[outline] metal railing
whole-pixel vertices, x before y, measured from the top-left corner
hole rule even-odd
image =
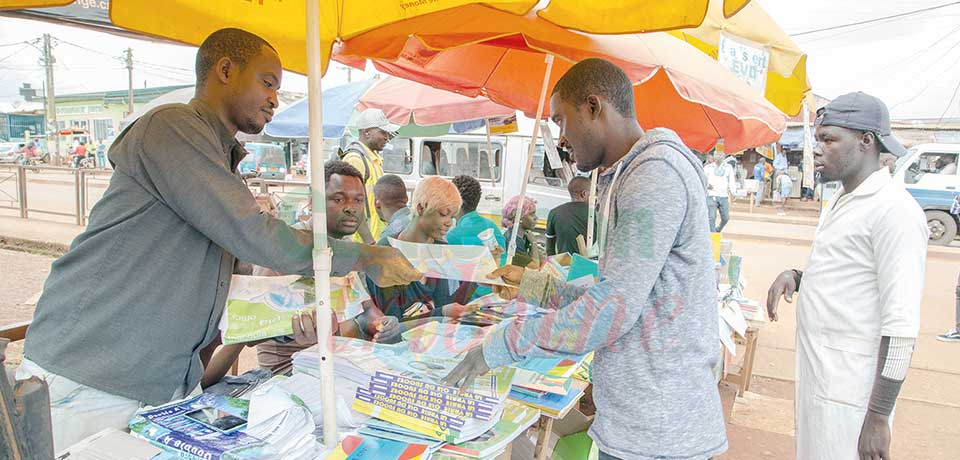
[[[42,165],[24,165],[2,164],[0,168],[0,209],[18,210],[20,217],[25,219],[34,214],[40,214],[65,217],[73,217],[76,225],[83,226],[88,223],[89,213],[97,199],[91,192],[91,188],[106,188],[114,171],[105,169],[72,168]],[[38,199],[31,201],[28,192],[32,174],[58,173],[69,173],[69,179],[63,174],[58,178],[33,179],[37,183],[58,183],[62,185],[72,185],[73,212],[36,207]],[[245,181],[252,192],[265,194],[278,191],[282,193],[295,190],[309,189],[309,182],[300,181],[273,180],[258,178],[252,178]],[[15,187],[8,187],[11,183]]]
[[[0,187],[0,209],[11,209],[19,211],[19,216],[24,219],[29,218],[31,214],[42,214],[66,217],[73,217],[76,224],[82,226],[86,224],[91,206],[90,199],[90,186],[104,187],[112,174],[111,170],[97,169],[74,168],[40,165],[0,165],[0,185],[13,181],[16,187],[15,196]],[[30,181],[29,173],[40,174],[49,172],[57,172],[68,173],[73,186],[73,212],[32,207],[28,193]],[[49,182],[59,182],[56,177],[52,179],[46,178]]]

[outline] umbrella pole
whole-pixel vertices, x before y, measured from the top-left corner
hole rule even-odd
[[[547,54],[545,58],[546,65],[539,99],[535,116],[537,121],[534,124],[533,131],[526,159],[526,168],[525,166],[517,207],[514,218],[514,228],[508,250],[507,263],[511,263],[515,254],[519,235],[519,231],[518,227],[521,219],[524,200],[527,188],[527,184],[539,133],[539,120],[541,116],[545,102],[547,89],[554,59],[553,55]]]
[[[494,152],[492,148],[491,132],[490,127],[490,118],[485,119],[486,131],[487,153],[488,151],[487,164],[491,175],[491,179],[494,185],[496,185],[495,167],[496,159]],[[479,170],[478,172],[478,178],[479,176]]]
[[[313,259],[317,305],[317,331],[321,387],[323,426],[323,444],[328,448],[336,446],[338,441],[331,329],[330,285],[329,280],[332,263],[332,253],[327,243],[325,186],[323,162],[322,101],[321,79],[322,75],[320,28],[320,0],[306,0],[306,41],[309,117],[309,143],[311,174],[312,219],[314,240]]]
[[[599,168],[595,168],[591,174],[591,183],[588,205],[588,220],[586,241],[588,251],[590,251],[593,246],[595,222],[596,210],[596,199],[598,179],[599,172]],[[585,256],[589,257],[589,253]]]

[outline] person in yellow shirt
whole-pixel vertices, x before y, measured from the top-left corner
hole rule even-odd
[[[378,180],[384,175],[383,166],[383,159],[380,153],[391,139],[396,136],[400,126],[389,122],[382,110],[371,108],[363,111],[357,118],[356,126],[359,132],[359,140],[350,144],[343,152],[341,156],[342,160],[353,166],[363,174],[367,202],[364,210],[363,221],[353,239],[358,242],[373,244],[378,240],[381,232],[386,227],[386,223],[380,220],[373,210],[375,209],[373,189]]]

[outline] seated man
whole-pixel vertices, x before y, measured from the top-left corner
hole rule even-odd
[[[434,316],[457,317],[469,313],[464,305],[473,294],[476,287],[475,283],[459,283],[453,280],[426,278],[424,282],[415,282],[405,285],[380,288],[368,279],[367,287],[376,304],[386,315],[395,317],[402,322]],[[459,210],[461,202],[457,189],[449,180],[433,176],[420,181],[413,195],[412,212],[413,216],[411,222],[398,236],[398,240],[417,243],[445,244],[444,237],[452,226],[454,217]],[[378,244],[386,246],[390,243],[382,240]]]
[[[376,213],[380,220],[388,224],[381,234],[380,241],[387,241],[387,238],[396,238],[402,230],[404,230],[411,220],[410,209],[407,205],[408,201],[406,186],[402,179],[398,175],[389,174],[380,178],[374,186],[374,205]]]
[[[397,320],[382,313],[370,300],[363,282],[364,278],[353,272],[343,277],[331,277],[331,305],[334,310],[332,325],[334,335],[370,339],[383,342],[396,342],[399,338],[399,329]],[[327,162],[324,167],[326,190],[327,231],[329,236],[336,239],[344,239],[353,235],[358,229],[360,217],[364,211],[365,192],[360,171],[345,162],[336,160]],[[292,318],[294,334],[291,338],[270,339],[256,346],[259,366],[269,369],[275,374],[286,374],[291,370],[293,353],[317,344],[315,314]],[[217,353],[212,362],[234,361],[228,356],[222,358],[221,353],[239,353],[242,347],[228,346]],[[293,228],[312,230],[312,220],[297,223]],[[362,304],[362,312],[350,305]]]

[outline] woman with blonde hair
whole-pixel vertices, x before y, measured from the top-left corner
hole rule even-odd
[[[388,316],[392,315],[402,322],[436,316],[458,317],[471,312],[465,305],[477,287],[474,283],[432,278],[426,279],[406,285],[381,288],[368,279],[367,284],[368,290],[377,306]],[[412,218],[407,227],[398,235],[397,239],[406,242],[432,244],[446,244],[445,235],[453,226],[455,217],[461,205],[461,198],[455,185],[449,180],[436,176],[432,176],[422,180],[414,191],[411,206]],[[377,244],[386,246],[390,245],[389,239],[382,239]]]

